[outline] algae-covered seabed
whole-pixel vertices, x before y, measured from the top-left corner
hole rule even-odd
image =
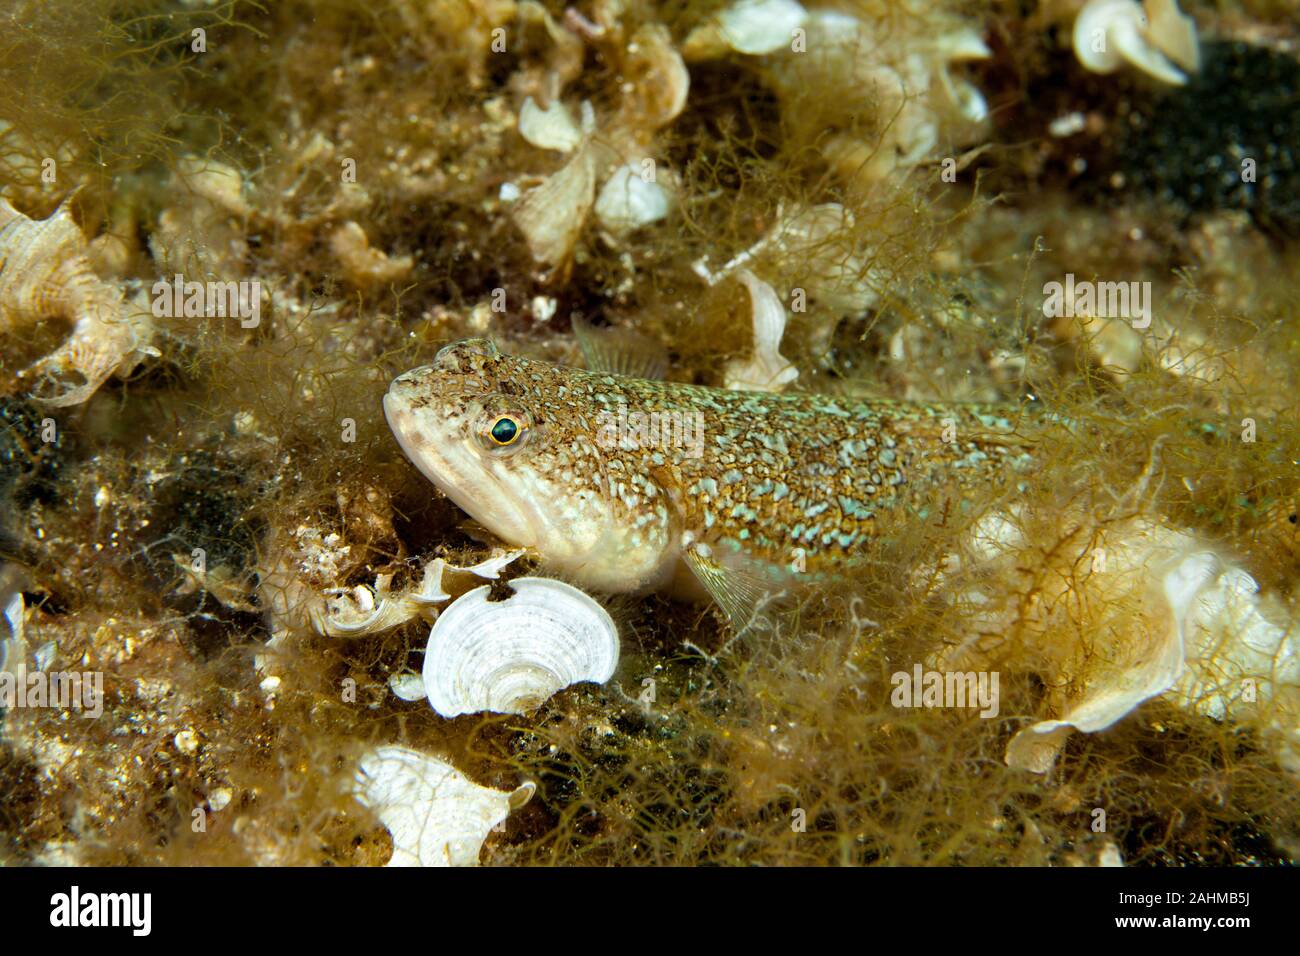
[[[1158,524],[1250,574],[1276,628],[1297,618],[1300,323],[1297,16],[1286,3],[1184,3],[1200,35],[1202,70],[1179,88],[1126,67],[1104,75],[1083,70],[1069,44],[1077,2],[850,1],[822,6],[855,18],[871,41],[833,50],[807,21],[805,49],[739,53],[718,36],[717,2],[448,0],[157,2],[3,0],[0,20],[0,192],[29,226],[62,211],[86,238],[36,257],[56,290],[79,255],[111,301],[140,302],[159,278],[257,283],[260,318],[150,314],[125,347],[56,296],[22,299],[15,272],[0,273],[0,485],[6,597],[22,592],[28,652],[54,653],[52,668],[103,673],[104,712],[11,707],[0,740],[0,858],[10,863],[380,865],[390,858],[390,833],[353,795],[357,759],[375,745],[400,744],[448,760],[478,783],[505,791],[534,780],[537,794],[485,840],[483,864],[1278,864],[1300,853],[1294,701],[1281,689],[1222,715],[1171,693],[1147,701],[1104,732],[1071,734],[1046,773],[1007,766],[1007,743],[1028,724],[1057,717],[1105,659],[1169,626],[1142,596],[1144,573],[1098,574],[1097,542],[1126,555]],[[489,335],[510,351],[580,365],[570,317],[639,330],[671,351],[671,379],[714,384],[751,350],[748,292],[724,263],[749,250],[748,265],[791,309],[781,352],[800,372],[790,388],[893,398],[1038,402],[1072,425],[1050,431],[1033,481],[990,488],[985,501],[898,525],[847,589],[852,613],[810,613],[782,632],[736,642],[714,610],[655,596],[599,596],[621,628],[622,663],[610,684],[570,687],[533,714],[444,718],[391,692],[389,676],[419,667],[428,625],[416,622],[360,638],[321,637],[297,608],[328,589],[409,583],[432,557],[470,564],[491,544],[401,456],[380,411],[386,383],[458,337]],[[893,707],[891,675],[974,643],[1002,674],[1000,711]],[[1045,313],[1046,283],[1073,280],[1149,283],[1150,323]],[[616,165],[650,162],[669,213],[637,227],[592,206]],[[992,514],[1016,514],[1021,534],[981,565],[971,529]],[[84,401],[43,404],[103,366],[108,379]],[[89,336],[84,351],[57,351],[74,326]],[[521,121],[528,99],[559,111]],[[1250,190],[1235,169],[1256,159]]]

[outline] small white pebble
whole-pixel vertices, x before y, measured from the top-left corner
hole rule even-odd
[[[552,297],[538,295],[531,300],[531,309],[536,319],[541,322],[547,322],[555,315],[558,309],[558,301]]]
[[[1049,125],[1049,131],[1052,136],[1058,138],[1068,137],[1084,130],[1086,122],[1083,112],[1076,111],[1056,118]]]

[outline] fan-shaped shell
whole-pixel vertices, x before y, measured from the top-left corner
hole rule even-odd
[[[447,608],[439,617],[430,634],[422,673],[432,708],[445,717],[485,711],[522,714],[531,711],[564,687],[586,681],[605,683],[617,667],[619,649],[617,629],[606,611],[584,592],[557,580],[525,577],[510,582],[515,594],[504,601],[489,601],[489,585],[473,589]]]

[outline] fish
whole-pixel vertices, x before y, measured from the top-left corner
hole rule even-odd
[[[852,399],[820,394],[740,391],[568,367],[504,353],[488,339],[468,339],[442,347],[431,363],[393,379],[383,401],[387,421],[402,451],[423,475],[469,516],[505,542],[536,554],[546,568],[584,587],[606,594],[656,591],[716,602],[735,625],[766,603],[811,582],[834,582],[855,573],[891,520],[936,520],[952,493],[1033,469],[1034,440],[1021,430],[1018,406]],[[625,372],[636,365],[614,361]]]

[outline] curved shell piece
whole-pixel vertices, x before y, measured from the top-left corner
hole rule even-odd
[[[414,263],[413,257],[406,255],[393,257],[371,246],[369,239],[362,227],[354,221],[348,221],[336,228],[330,236],[330,249],[339,262],[348,281],[360,288],[399,281],[410,273]]]
[[[421,586],[396,593],[389,590],[391,575],[381,575],[373,588],[332,589],[326,592],[326,605],[323,613],[314,617],[311,623],[317,632],[327,636],[348,637],[370,634],[402,624],[433,606],[450,599],[452,595],[444,589],[443,574],[468,575],[486,579],[497,579],[502,569],[524,554],[518,549],[490,557],[472,566],[464,567],[449,564],[439,557],[425,565]]]
[[[1150,75],[1169,84],[1180,85],[1186,83],[1186,77],[1154,44],[1147,15],[1135,0],[1089,0],[1077,17],[1073,30],[1073,44],[1076,55],[1082,65],[1092,72],[1111,73],[1127,62]]]
[[[1051,635],[1051,641],[1030,639],[1021,648],[1031,648],[1029,663],[1055,689],[1048,697],[1051,716],[1020,729],[1008,743],[1004,757],[1011,768],[1047,773],[1071,733],[1104,731],[1156,696],[1213,719],[1252,722],[1277,739],[1284,764],[1300,767],[1291,757],[1300,741],[1300,642],[1294,616],[1276,595],[1262,594],[1255,580],[1195,534],[1150,517],[1108,524],[1105,529],[1070,530],[1055,547],[1064,563],[1041,578],[1034,572],[1002,596],[976,586],[958,599],[980,607],[981,632],[1003,634],[1018,626],[1029,626],[1026,635]],[[1024,567],[1035,534],[1026,533],[1035,517],[1018,508],[985,516],[973,530],[966,557],[951,556],[943,575],[959,568],[969,556],[976,566]],[[939,670],[996,669],[1015,659],[993,647],[940,652],[933,665]],[[1033,588],[1035,608],[1027,614],[1022,596]]]
[[[738,52],[754,55],[767,54],[790,44],[793,31],[804,23],[808,15],[803,6],[793,0],[740,0],[719,14],[718,19],[721,34],[727,45]]]
[[[422,676],[414,673],[395,673],[389,676],[388,685],[391,692],[401,700],[410,701],[424,700],[427,696]]]
[[[15,591],[0,595],[0,600],[5,601],[3,611],[0,615],[4,622],[0,629],[0,672],[4,672],[11,652],[16,660],[22,661],[26,647],[23,635],[24,627],[24,599],[21,592]]]
[[[625,97],[620,111],[627,126],[642,129],[659,129],[676,119],[684,109],[689,92],[690,76],[681,55],[674,46],[670,32],[660,24],[645,24],[636,31],[628,45],[622,70],[625,81]]]
[[[633,163],[621,166],[610,177],[601,190],[595,205],[596,215],[605,227],[616,233],[625,233],[667,217],[671,206],[671,196],[658,182],[646,181],[640,174],[640,164]]]
[[[557,99],[546,107],[539,106],[531,95],[525,100],[520,111],[518,129],[521,136],[533,146],[565,153],[574,151],[582,142],[583,132],[566,106]]]
[[[441,613],[430,634],[422,673],[432,708],[444,717],[485,711],[521,714],[529,712],[564,687],[586,681],[605,683],[615,672],[619,653],[617,628],[605,610],[585,593],[565,583],[551,579],[523,577],[510,582],[515,595],[503,601],[490,602],[488,585],[470,591]]]
[[[750,360],[729,362],[725,372],[727,388],[758,391],[779,391],[798,376],[798,369],[782,356],[779,351],[787,320],[785,309],[772,287],[755,276],[748,269],[743,269],[737,274],[750,294],[754,345]]]
[[[512,791],[500,791],[475,784],[448,763],[403,746],[382,746],[368,753],[360,760],[355,778],[357,799],[374,812],[391,834],[394,850],[387,866],[475,866],[487,835],[514,810],[524,805],[536,789],[531,781]]]
[[[156,354],[149,345],[153,329],[147,305],[125,302],[121,290],[97,277],[86,254],[86,241],[65,204],[45,220],[31,220],[0,197],[0,329],[20,331],[44,319],[61,318],[75,323],[71,334],[59,349],[20,374],[70,378],[64,391],[44,399],[51,405],[62,406],[84,403],[113,372],[129,372],[143,354]],[[79,375],[85,384],[73,384]]]
[[[514,211],[515,222],[524,235],[534,260],[551,265],[562,263],[572,252],[594,203],[597,178],[597,162],[595,150],[588,144],[575,151],[567,164],[521,198]]]

